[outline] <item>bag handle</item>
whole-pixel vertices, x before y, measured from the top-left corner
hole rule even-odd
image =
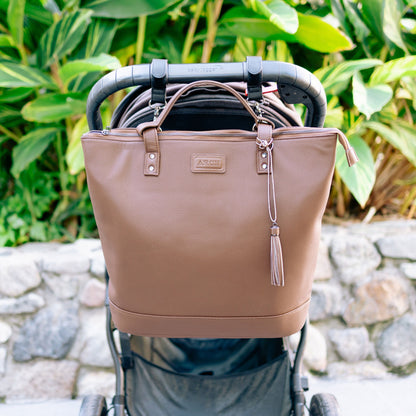
[[[185,86],[176,92],[176,93],[165,106],[163,110],[157,118],[153,121],[140,124],[137,128],[138,134],[143,135],[144,130],[151,128],[155,128],[160,129],[164,121],[180,97],[188,91],[195,88],[202,87],[216,87],[221,88],[231,93],[238,100],[254,119],[256,127],[260,122],[262,123],[271,124],[274,128],[274,124],[270,121],[257,115],[244,98],[230,86],[216,81],[207,80],[193,82]]]
[[[270,142],[272,135],[272,130],[275,126],[271,121],[263,117],[258,116],[248,103],[239,93],[229,86],[216,81],[207,80],[193,82],[180,89],[170,100],[158,117],[153,121],[140,124],[136,129],[139,135],[143,137],[145,148],[144,175],[155,176],[159,175],[160,161],[160,154],[158,134],[164,121],[180,97],[189,90],[199,87],[217,87],[226,90],[236,98],[253,118],[254,122],[254,126],[258,132],[259,139],[265,143]]]

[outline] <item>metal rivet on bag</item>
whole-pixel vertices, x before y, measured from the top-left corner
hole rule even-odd
[[[149,166],[148,170],[149,168],[149,171],[153,172],[155,169],[155,167],[151,165],[152,166]]]
[[[263,159],[267,157],[267,153],[266,152],[262,152],[261,155],[261,156]]]
[[[154,155],[156,154],[151,153],[150,155],[149,153],[149,158],[153,160],[154,160],[156,156]]]
[[[265,163],[264,163],[261,165],[262,169],[267,169],[268,165]]]

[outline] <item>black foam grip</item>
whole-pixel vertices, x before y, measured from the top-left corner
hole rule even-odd
[[[262,61],[263,82],[274,82],[278,84],[282,99],[289,103],[304,103],[308,109],[305,125],[322,128],[326,113],[326,96],[320,81],[312,74],[303,68],[293,64],[274,61]],[[106,75],[93,86],[89,95],[87,103],[87,117],[90,129],[102,129],[102,122],[99,110],[101,103],[112,94],[127,87],[138,86],[149,87],[151,83],[150,70],[150,64],[140,64],[121,68]],[[249,74],[246,61],[237,63],[189,64],[168,64],[168,77],[169,83],[187,83],[199,80],[213,80],[221,82],[230,82],[247,81]],[[293,90],[287,95],[283,91],[282,86]]]

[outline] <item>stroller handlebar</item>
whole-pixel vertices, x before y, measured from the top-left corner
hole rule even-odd
[[[262,82],[277,82],[281,99],[288,104],[301,103],[307,107],[305,125],[312,127],[322,127],[325,119],[327,105],[325,92],[320,82],[312,73],[301,67],[293,64],[275,61],[262,61]],[[151,64],[141,64],[124,67],[111,72],[104,76],[94,85],[89,94],[87,104],[87,117],[90,130],[102,130],[102,121],[99,109],[103,101],[112,94],[120,90],[130,87],[138,86],[151,87]],[[248,81],[248,70],[246,62],[233,63],[185,64],[168,64],[167,83],[187,83],[200,80],[212,80],[222,82],[235,82]]]

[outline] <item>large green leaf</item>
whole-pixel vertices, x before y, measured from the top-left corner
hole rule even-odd
[[[362,9],[363,16],[367,25],[371,30],[372,34],[379,38],[381,40],[385,38],[383,31],[383,18],[384,0],[366,0],[359,3]]]
[[[86,96],[82,94],[69,93],[71,94],[48,94],[40,97],[26,104],[22,110],[23,117],[27,120],[43,123],[58,121],[74,115],[84,114],[86,107]]]
[[[51,12],[45,9],[42,5],[40,1],[39,4],[33,3],[30,1],[26,2],[25,9],[25,14],[28,18],[33,20],[38,23],[48,26],[52,25],[54,21],[53,16]]]
[[[59,70],[59,74],[63,82],[67,84],[70,80],[78,75],[85,73],[99,71],[113,70],[117,69],[121,67],[119,60],[115,57],[105,54],[100,54],[99,56],[78,60],[71,61],[66,64]]]
[[[361,113],[365,114],[368,120],[372,114],[379,111],[390,101],[393,96],[393,91],[390,86],[384,84],[371,87],[366,87],[359,74],[353,75],[353,100],[355,105]]]
[[[88,10],[80,10],[75,12],[67,14],[60,20],[52,25],[44,34],[41,39],[37,54],[38,64],[43,68],[47,67],[57,60],[72,52],[81,40],[88,27],[88,26],[92,12]]]
[[[8,10],[7,16],[7,20],[10,32],[17,46],[18,45],[23,45],[23,22],[24,18],[25,4],[26,0],[10,0]]]
[[[340,25],[346,32],[350,37],[353,37],[353,32],[352,32],[347,18],[347,14],[345,9],[344,6],[344,1],[340,0],[330,0],[331,9],[334,16],[339,21]]]
[[[325,127],[329,127],[342,129],[344,121],[344,114],[343,107],[340,105],[338,97],[334,96],[328,101],[327,110],[325,120]]]
[[[52,80],[49,76],[38,69],[23,65],[12,63],[0,62],[0,87],[12,88],[25,87],[54,87],[54,84]]]
[[[83,7],[93,10],[95,16],[110,18],[115,18],[119,19],[130,18],[152,14],[158,13],[170,6],[180,1],[178,0],[117,0],[115,3],[114,0],[88,0],[83,3]]]
[[[237,61],[245,61],[247,56],[252,56],[256,54],[256,43],[254,39],[250,38],[246,38],[238,37],[236,41],[235,46],[233,52],[233,56],[236,62]]]
[[[299,27],[299,22],[296,10],[290,6],[282,0],[268,0],[264,1],[258,0],[250,0],[250,7],[257,13],[266,17],[269,21],[280,29],[288,33],[292,34],[296,33]]]
[[[108,19],[94,18],[89,26],[87,35],[87,39],[85,43],[85,52],[83,57],[87,58],[100,55],[102,53],[109,53],[111,45],[118,26],[118,21],[112,19]]]
[[[0,124],[4,124],[13,120],[20,118],[21,116],[19,111],[9,106],[4,105],[0,105]]]
[[[38,128],[24,136],[17,146],[14,147],[13,152],[13,164],[11,172],[17,178],[21,172],[34,160],[41,155],[44,151],[54,139],[58,130],[56,127],[49,127],[47,128]]]
[[[353,166],[349,168],[345,155],[344,148],[338,143],[336,157],[336,168],[343,181],[359,204],[363,208],[368,199],[375,182],[376,173],[374,161],[372,155],[371,150],[364,140],[359,135],[352,135],[349,139],[357,154],[359,161]]]
[[[77,52],[73,55],[73,59],[84,59],[98,56],[101,54],[108,54],[110,50],[115,34],[120,23],[120,20],[113,19],[93,18],[87,32],[79,46]],[[100,76],[100,72],[86,72],[70,80],[67,90],[75,92],[83,91],[90,88],[92,84],[96,82]],[[132,41],[135,42],[135,34]]]
[[[403,4],[401,0],[367,0],[359,2],[367,25],[372,29],[372,33],[380,39],[385,41],[389,49],[394,46],[394,44],[405,50],[407,50],[402,37],[401,30],[401,20],[403,8]]]
[[[369,84],[372,85],[382,84],[399,80],[402,78],[407,76],[416,77],[416,56],[408,56],[398,59],[392,60],[375,69],[371,76]]]
[[[416,110],[416,78],[414,77],[406,77],[402,79],[402,83],[407,92],[409,93],[410,97],[409,97],[413,102],[413,109]]]
[[[334,52],[351,48],[353,44],[339,30],[315,16],[309,16],[298,13],[299,25],[299,30],[294,34],[289,34],[279,29],[267,19],[263,16],[244,7],[234,7],[225,13],[220,23],[231,33],[238,36],[245,37],[249,34],[251,38],[266,40],[284,40],[288,42],[300,43],[312,49],[322,52]]]
[[[247,37],[249,34],[250,38],[267,40],[280,39],[286,34],[280,30],[265,17],[244,7],[234,7],[226,12],[219,23],[232,34],[242,37]]]
[[[171,63],[177,63],[177,64],[181,63],[181,56],[182,48],[181,50],[182,45],[177,37],[168,35],[170,34],[166,34],[168,33],[159,35],[158,40],[158,44],[159,48],[158,49],[162,52],[162,56],[166,59]]]
[[[401,0],[384,0],[383,9],[383,31],[386,37],[406,52],[408,52],[407,48],[403,40],[402,35],[401,21],[403,8],[404,8],[403,4]]]
[[[363,20],[360,8],[359,9],[360,5],[356,3],[351,0],[344,0],[343,4],[345,8],[345,12],[348,17],[349,23],[353,26],[355,35],[360,44],[362,44],[366,51],[369,49],[368,44],[371,37],[371,32]],[[344,23],[344,29],[350,25],[348,23]],[[367,54],[370,56],[372,54]]]
[[[273,41],[267,49],[266,60],[271,60],[292,63],[294,62],[291,53],[289,46],[286,42],[282,41]],[[242,57],[242,61],[247,59]]]
[[[356,60],[346,61],[339,64],[336,64],[325,67],[318,70],[314,73],[320,80],[327,94],[338,95],[347,88],[352,77],[356,72],[383,64],[382,61],[375,59],[362,59],[360,60]]]
[[[351,49],[353,45],[350,39],[349,39],[337,29],[317,16],[299,14],[299,29],[294,36],[298,42],[303,44],[311,49],[321,52],[334,52]]]
[[[8,35],[2,34],[0,34],[0,48],[9,47],[14,47],[14,41],[12,37]]]
[[[5,89],[1,89],[0,92],[0,103],[3,102],[10,103],[19,101],[24,99],[33,92],[32,88],[19,87],[21,88]]]
[[[85,114],[77,123],[74,128],[72,132],[66,152],[65,158],[71,174],[75,175],[81,171],[85,166],[84,161],[84,157],[80,138],[84,133],[88,132],[88,123]]]
[[[407,122],[399,120],[392,120],[388,126],[379,122],[368,122],[363,125],[375,131],[397,149],[416,167],[416,132],[414,126],[407,123]]]

